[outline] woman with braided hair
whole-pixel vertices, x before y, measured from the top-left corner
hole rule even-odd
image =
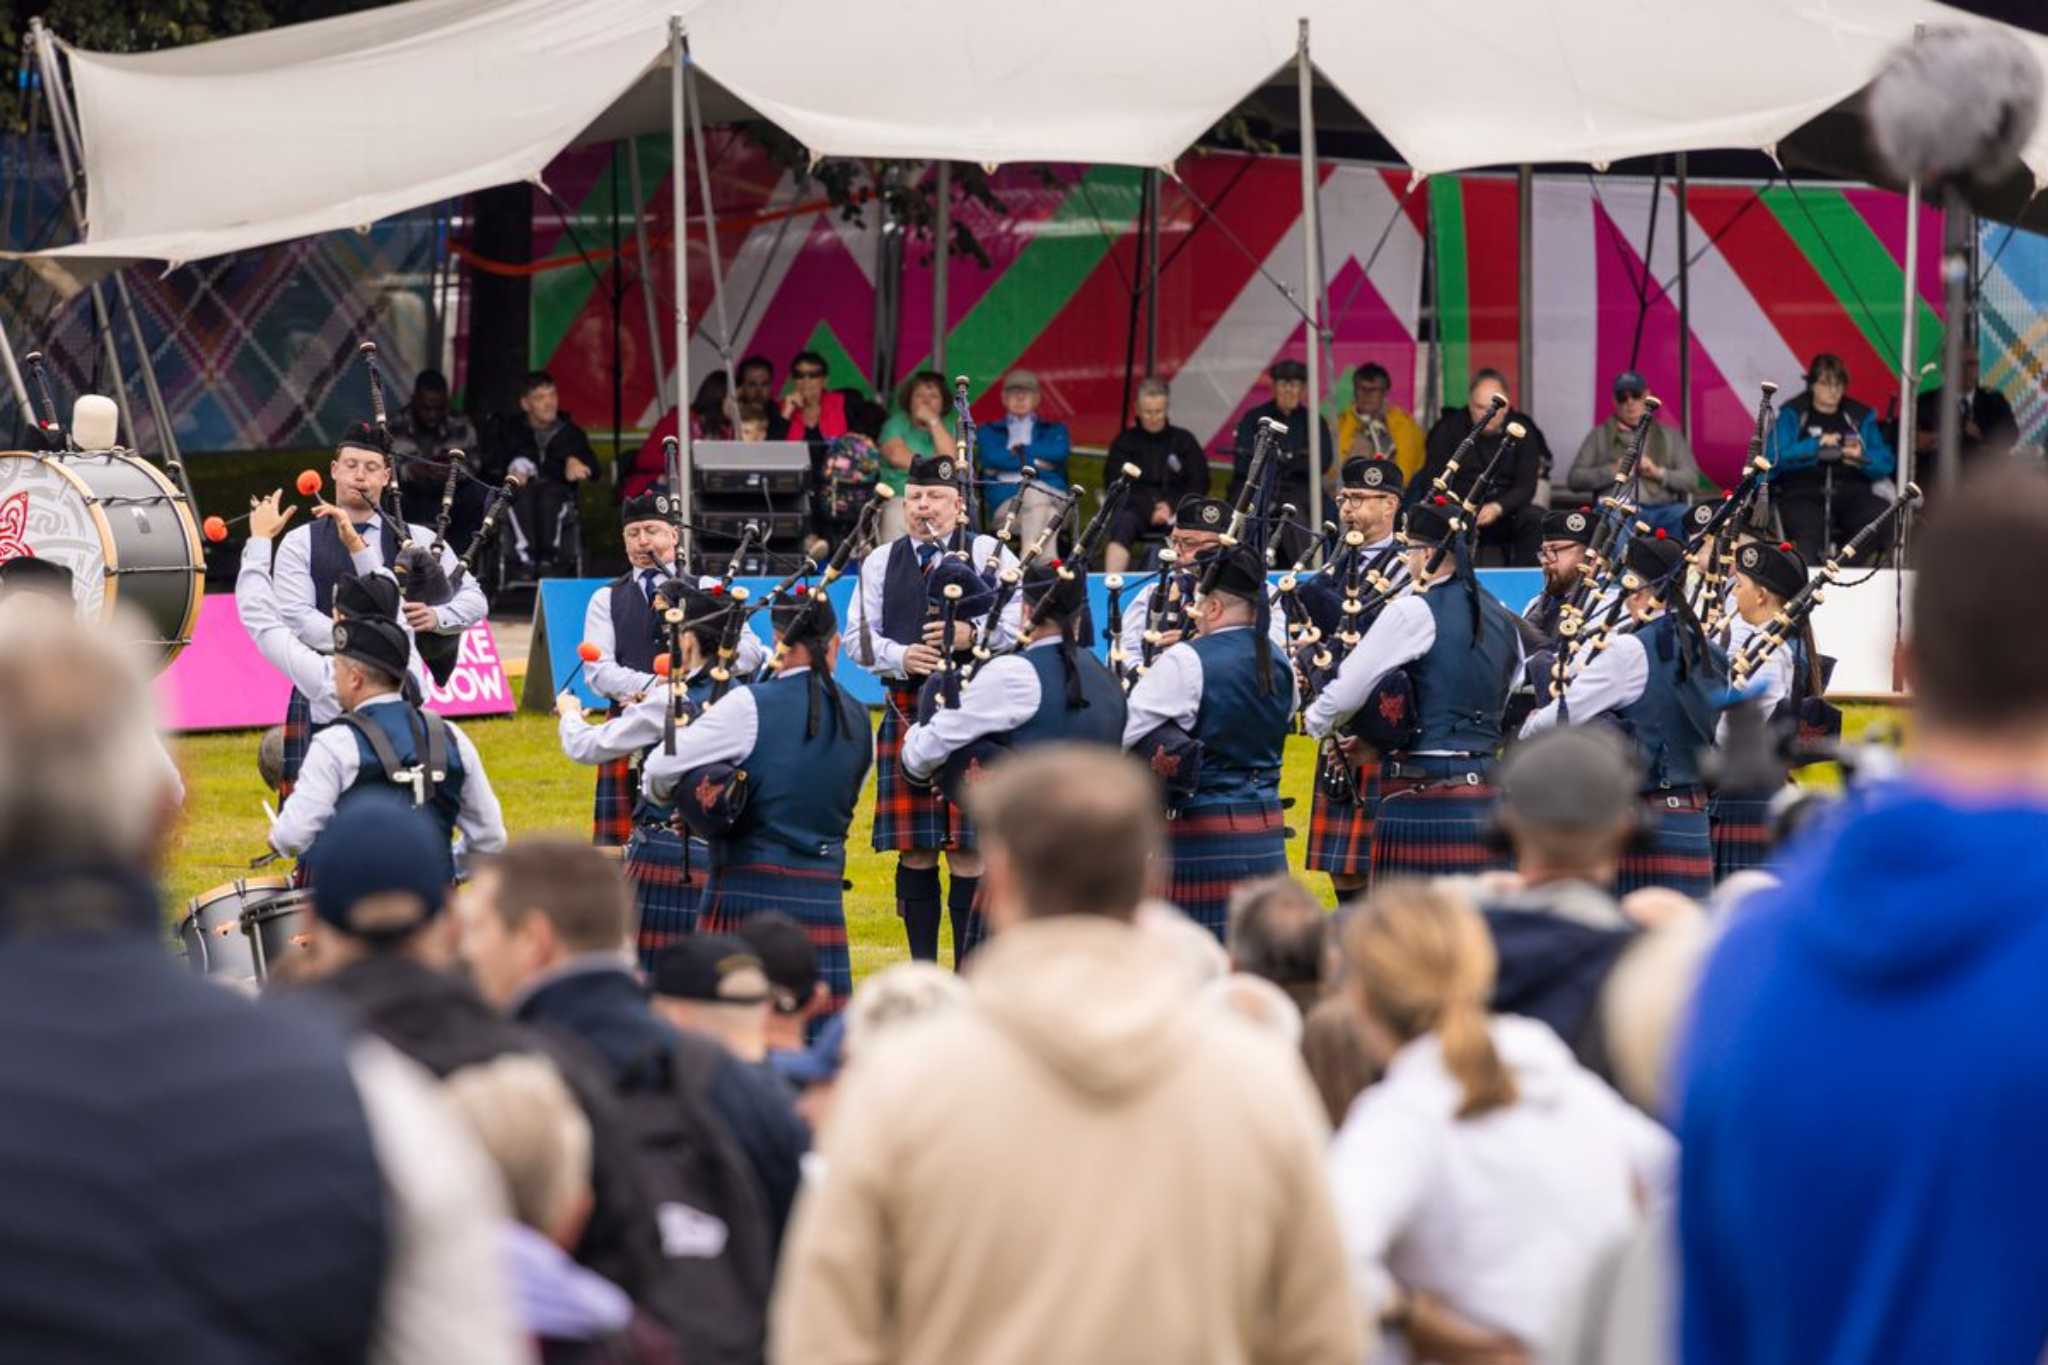
[[[1485,923],[1446,883],[1398,880],[1381,885],[1346,923],[1342,935],[1347,993],[1382,1079],[1354,1101],[1331,1147],[1330,1170],[1340,1224],[1365,1310],[1385,1328],[1403,1334],[1415,1359],[1441,1359],[1447,1343],[1490,1347],[1502,1358],[1539,1358],[1560,1307],[1574,1297],[1601,1253],[1632,1232],[1641,1215],[1640,1195],[1669,1191],[1677,1153],[1672,1137],[1583,1067],[1547,1025],[1488,1011],[1497,963]]]

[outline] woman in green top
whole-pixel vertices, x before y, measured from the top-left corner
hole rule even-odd
[[[956,442],[945,417],[946,396],[943,376],[928,370],[914,373],[900,390],[897,410],[888,417],[880,431],[881,482],[897,494],[884,509],[880,533],[883,541],[892,540],[904,532],[902,505],[908,470],[914,458],[957,455]]]

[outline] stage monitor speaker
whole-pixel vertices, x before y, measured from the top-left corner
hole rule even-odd
[[[699,441],[691,446],[696,489],[703,494],[749,494],[776,497],[802,495],[809,489],[812,469],[810,447],[803,441],[749,443],[732,441]]]

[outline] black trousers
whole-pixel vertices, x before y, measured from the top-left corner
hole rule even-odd
[[[557,556],[564,510],[575,516],[577,485],[536,476],[528,481],[515,496],[510,510],[518,525],[518,534],[508,538],[507,551],[529,569],[552,565]]]
[[[1786,536],[1810,565],[1819,565],[1829,549],[1837,549],[1887,509],[1890,504],[1875,491],[1871,479],[1860,473],[1835,465],[1830,489],[1827,468],[1796,471],[1779,479],[1773,487],[1774,502]],[[1858,562],[1867,565],[1879,562],[1883,544]]]
[[[1479,529],[1478,544],[1482,551],[1493,550],[1505,555],[1507,567],[1535,567],[1542,540],[1543,509],[1532,504],[1505,514],[1490,525]]]

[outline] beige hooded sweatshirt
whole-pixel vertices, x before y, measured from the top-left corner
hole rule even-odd
[[[801,1196],[781,1269],[771,1331],[771,1358],[783,1365],[1133,1365],[1354,1364],[1364,1356],[1362,1316],[1354,1306],[1324,1171],[1327,1128],[1297,1055],[1227,1013],[1200,1005],[1186,974],[1132,927],[1088,916],[1026,922],[983,948],[973,967],[971,1004],[904,1027],[851,1064],[822,1145],[825,1176]]]

